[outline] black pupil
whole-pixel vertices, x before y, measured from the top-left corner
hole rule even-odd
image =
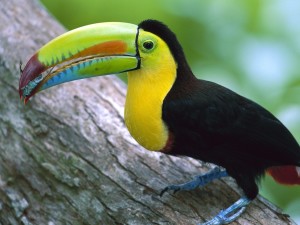
[[[143,43],[143,47],[148,50],[151,50],[153,48],[154,44],[152,41],[147,41]]]

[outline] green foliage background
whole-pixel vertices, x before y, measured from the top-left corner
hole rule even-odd
[[[263,105],[277,116],[292,132],[300,142],[300,66],[299,62],[300,56],[300,1],[294,0],[164,0],[143,1],[139,0],[112,0],[108,1],[100,0],[41,0],[45,5],[62,24],[69,30],[86,24],[109,21],[115,21],[128,22],[136,24],[145,19],[151,18],[160,20],[166,23],[177,35],[182,44],[186,54],[195,74],[204,79],[211,80],[228,87],[241,94],[250,98]],[[284,209],[289,214],[300,224],[300,187],[285,187],[278,185],[270,178],[266,177],[261,185],[261,194]]]

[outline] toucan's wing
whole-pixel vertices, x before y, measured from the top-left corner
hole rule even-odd
[[[204,160],[202,156],[209,161],[217,160],[231,161],[255,163],[263,163],[267,166],[272,165],[291,164],[300,163],[300,152],[298,144],[292,135],[282,123],[268,111],[259,105],[221,86],[211,82],[203,81],[198,81],[200,84],[192,86],[194,90],[184,97],[170,99],[164,102],[163,113],[163,117],[170,129],[175,135],[175,145],[177,140],[189,140],[194,144],[195,149],[181,147],[187,151],[181,153],[194,157],[199,153],[199,159]],[[180,145],[189,145],[189,143],[180,143]],[[211,154],[212,160],[210,160],[207,154]],[[198,139],[199,145],[195,143]],[[193,135],[193,139],[189,138]],[[180,137],[185,136],[185,138]]]

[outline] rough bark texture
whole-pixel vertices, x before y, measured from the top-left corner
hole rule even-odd
[[[205,187],[194,191],[174,194],[167,194],[161,198],[157,194],[168,184],[187,181],[195,175],[208,171],[211,167],[191,159],[181,159],[147,151],[138,146],[129,135],[124,125],[123,111],[126,86],[115,77],[98,78],[74,82],[44,92],[35,97],[26,107],[20,102],[17,90],[18,85],[20,60],[24,62],[43,44],[65,31],[44,9],[38,2],[31,0],[0,0],[0,161],[0,224],[98,224],[195,224],[210,218],[239,198],[240,193],[233,180],[229,178],[211,183]],[[285,215],[281,214],[280,210],[260,198],[254,201],[240,219],[235,224],[295,224]]]

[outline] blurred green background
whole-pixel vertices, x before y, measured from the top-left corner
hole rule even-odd
[[[300,143],[300,140],[300,11],[300,1],[294,0],[164,0],[143,1],[139,0],[112,0],[108,1],[98,0],[41,0],[44,4],[61,23],[69,30],[86,24],[109,21],[131,22],[136,24],[144,19],[151,18],[160,20],[166,23],[177,35],[182,44],[189,62],[195,74],[204,79],[210,80],[226,86],[241,94],[250,98],[263,105],[272,112],[290,129]],[[261,194],[280,207],[300,224],[300,187],[286,187],[278,185],[267,176],[261,184]]]

